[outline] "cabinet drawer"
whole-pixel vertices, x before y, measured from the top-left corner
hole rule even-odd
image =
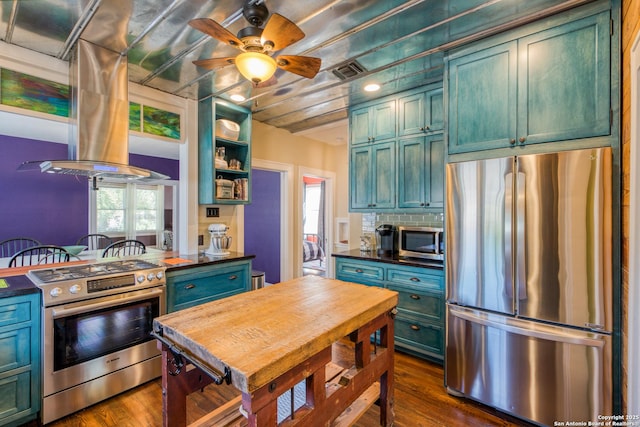
[[[442,322],[444,318],[444,312],[445,304],[442,292],[430,292],[419,289],[399,286],[389,285],[388,289],[399,292],[399,300],[397,308],[400,312],[407,311],[424,316],[432,321],[438,322]]]
[[[23,417],[17,414],[28,409],[32,406],[30,393],[31,391],[31,372],[27,371],[16,375],[0,378],[0,396],[4,396],[0,401],[0,424],[4,425],[8,418],[15,419]]]
[[[390,283],[397,284],[402,284],[412,286],[419,286],[430,290],[443,292],[443,277],[441,272],[437,270],[430,270],[418,268],[405,268],[401,269],[389,268],[387,274],[387,279]]]
[[[423,353],[427,353],[431,356],[439,359],[443,359],[444,341],[444,328],[438,325],[423,321],[419,321],[411,317],[403,316],[399,314],[396,318],[394,323],[395,333],[395,344],[401,347],[405,347],[411,350]]]
[[[180,309],[236,294],[248,290],[249,277],[248,274],[248,268],[235,267],[219,268],[212,272],[189,275],[178,278],[171,284],[174,297],[173,301],[175,305],[175,310]]]
[[[24,366],[31,364],[30,355],[31,337],[31,327],[26,327],[0,333],[0,372],[4,372]]]
[[[351,281],[357,283],[382,286],[383,285],[374,282],[382,282],[384,279],[384,267],[379,263],[374,263],[350,261],[345,261],[341,259],[337,259],[336,266],[336,275],[339,280]]]
[[[2,327],[18,323],[31,320],[32,301],[24,301],[25,297],[18,297],[14,298],[0,299],[0,327]]]

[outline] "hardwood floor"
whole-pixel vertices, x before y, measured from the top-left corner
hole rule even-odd
[[[521,426],[526,424],[499,412],[465,399],[456,398],[447,394],[443,385],[443,370],[442,366],[396,351],[395,364],[395,426],[404,427],[449,426]],[[160,378],[47,425],[47,427],[145,427],[162,426],[162,392]],[[227,385],[212,385],[205,388],[203,392],[190,395],[188,405],[189,415],[188,422],[192,422],[239,394],[236,389]],[[356,427],[368,427],[379,425],[378,409],[375,405],[357,422]]]

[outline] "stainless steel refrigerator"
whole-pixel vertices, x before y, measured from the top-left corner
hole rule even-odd
[[[519,417],[544,425],[554,425],[555,421],[598,421],[598,415],[610,415],[612,410],[612,154],[609,147],[447,164],[446,245],[447,320],[445,379],[449,393],[463,395]]]

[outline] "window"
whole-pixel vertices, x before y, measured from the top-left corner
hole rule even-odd
[[[133,184],[106,183],[101,185],[98,191],[91,191],[92,209],[92,232],[105,234],[115,239],[135,239],[143,241],[147,246],[156,246],[164,228],[164,186]]]

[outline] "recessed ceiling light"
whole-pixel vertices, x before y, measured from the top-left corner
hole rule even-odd
[[[380,89],[380,85],[379,84],[371,83],[372,84],[367,84],[364,88],[365,91],[370,92],[378,91]]]
[[[232,100],[236,102],[242,102],[246,100],[247,99],[243,96],[239,94],[233,94],[230,96],[231,100]]]

